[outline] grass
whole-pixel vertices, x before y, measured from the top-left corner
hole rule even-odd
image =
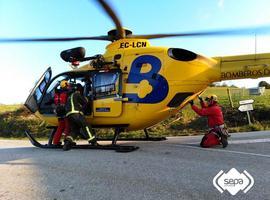
[[[14,105],[0,105],[0,113],[7,112],[15,111],[16,110],[22,106],[20,104],[16,104]]]
[[[234,106],[235,107],[231,109],[226,87],[210,87],[201,96],[205,97],[209,94],[216,94],[219,100],[219,104],[222,106],[225,120],[230,132],[236,132],[264,130],[270,130],[270,106],[268,102],[270,101],[270,90],[266,90],[265,95],[259,96],[249,95],[247,89],[230,88],[232,98]],[[39,134],[37,136],[42,138],[46,138],[49,132],[46,128],[46,124],[31,114],[21,105],[0,105],[0,137],[7,138],[23,138],[25,129]],[[207,130],[207,123],[206,118],[200,117],[195,114],[188,104],[186,107],[182,109],[179,113],[160,123],[148,129],[151,136],[168,136],[191,135],[196,135],[205,133]],[[246,113],[241,113],[238,109],[240,100],[245,100],[248,99],[254,99],[254,109],[251,113],[252,125],[248,125]],[[101,129],[96,131],[99,137],[112,137],[114,132],[110,129]],[[122,137],[144,137],[144,131],[134,131],[122,134]],[[199,101],[194,102],[198,105]]]
[[[229,88],[230,90],[232,101],[234,106],[233,109],[230,105],[229,97],[228,96],[227,87],[209,87],[202,95],[202,97],[206,97],[210,94],[215,94],[218,96],[218,100],[223,110],[224,118],[230,132],[237,132],[265,130],[270,130],[270,89],[266,90],[264,94],[260,96],[254,95],[249,95],[248,89],[236,88]],[[207,123],[206,118],[198,117],[196,113],[195,114],[189,105],[182,109],[178,115],[174,117],[180,119],[177,121],[175,123],[173,119],[169,120],[170,125],[165,129],[165,135],[193,135],[200,134],[204,133],[207,129],[206,125]],[[249,99],[253,99],[254,101],[253,105],[254,109],[251,113],[252,125],[248,125],[248,121],[246,112],[242,112],[238,111],[239,101]],[[199,101],[195,99],[195,104],[199,105]],[[160,127],[160,124],[156,125]]]
[[[247,89],[241,88],[229,88],[231,94],[232,100],[234,107],[239,107],[239,101],[243,100],[252,99],[254,100],[254,108],[258,107],[259,106],[270,107],[269,103],[270,99],[270,89],[266,89],[264,94],[260,96],[258,95],[249,95],[249,93]],[[218,96],[219,104],[226,107],[231,105],[228,97],[227,87],[210,87],[201,95],[205,97],[210,94],[215,94]]]
[[[10,105],[6,106],[1,104],[0,109],[0,137],[18,138],[22,138],[25,137],[24,131],[27,130],[33,132],[39,133],[40,136],[43,137],[47,136],[48,132],[46,128],[46,124],[44,122],[37,118],[28,111],[24,106],[20,105]]]

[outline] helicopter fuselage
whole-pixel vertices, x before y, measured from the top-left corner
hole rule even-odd
[[[228,79],[255,78],[263,76],[270,76],[270,71],[268,68],[270,61],[270,54],[250,55],[227,57],[208,58],[184,49],[161,47],[151,47],[147,39],[120,39],[108,45],[103,56],[105,62],[115,64],[107,65],[98,68],[90,62],[90,63],[67,73],[73,74],[70,80],[82,82],[82,76],[89,76],[93,82],[93,94],[92,112],[86,116],[88,122],[94,126],[99,127],[121,127],[127,131],[143,129],[152,126],[178,112],[190,101],[207,88],[210,83]],[[48,93],[40,102],[36,114],[38,116],[50,124],[57,126],[57,117],[52,113],[45,113],[42,108],[45,104],[45,100],[52,98],[53,92],[53,83],[57,80],[57,76],[47,84],[44,94]],[[64,78],[69,77],[64,73]]]
[[[189,100],[193,98],[207,87],[209,83],[216,81],[220,74],[219,70],[215,68],[216,61],[212,59],[201,56],[189,51],[182,49],[159,47],[150,47],[148,40],[128,39],[121,39],[107,46],[107,50],[103,56],[106,61],[116,61],[118,66],[117,69],[113,67],[104,69],[96,69],[90,64],[85,65],[72,72],[79,73],[93,71],[97,71],[97,73],[108,73],[113,70],[118,70],[119,76],[119,82],[115,84],[118,89],[115,96],[108,95],[101,98],[93,98],[93,110],[92,114],[87,116],[87,120],[94,126],[109,127],[122,126],[127,130],[136,130],[149,127],[165,119],[174,114],[184,107]],[[36,112],[36,114],[44,120],[53,125],[57,125],[57,119],[54,115]]]

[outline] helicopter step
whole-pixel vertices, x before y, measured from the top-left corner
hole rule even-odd
[[[140,148],[139,147],[133,146],[115,145],[117,144],[105,145],[101,145],[95,146],[88,144],[83,144],[81,145],[76,145],[71,148],[76,149],[91,149],[108,150],[114,150],[117,152],[131,152],[136,150]],[[30,132],[26,131],[24,132],[32,144],[33,146],[46,149],[59,149],[63,147],[62,145],[43,144],[39,143],[33,136]]]

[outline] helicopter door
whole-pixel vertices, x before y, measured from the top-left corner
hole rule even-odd
[[[113,71],[107,72],[99,72],[93,75],[93,93],[94,97],[93,108],[93,115],[95,116],[106,117],[116,117],[121,115],[122,111],[122,102],[117,100],[121,95],[121,72],[117,70]]]
[[[38,81],[35,86],[32,90],[26,101],[24,105],[33,113],[34,113],[38,110],[40,102],[41,102],[42,98],[42,97],[46,91],[46,89],[49,83],[50,83],[52,72],[51,68],[49,67],[41,77]]]

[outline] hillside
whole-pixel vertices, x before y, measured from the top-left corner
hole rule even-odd
[[[250,96],[247,90],[245,89],[230,88],[231,96],[235,108],[231,108],[227,93],[227,88],[223,87],[210,87],[202,95],[203,97],[213,93],[219,97],[219,102],[223,109],[225,121],[230,132],[237,132],[257,130],[266,130],[270,129],[270,106],[268,102],[270,102],[270,89],[265,92],[262,96]],[[49,131],[46,128],[46,124],[31,114],[21,105],[0,105],[0,137],[24,137],[24,131],[28,130],[35,133],[40,137],[46,137]],[[190,135],[203,134],[207,130],[206,123],[206,119],[199,117],[191,110],[189,105],[176,115],[171,117],[171,118],[164,121],[149,129],[150,135],[162,135],[166,136],[185,135]],[[254,109],[251,113],[252,125],[248,125],[247,115],[238,111],[239,104],[239,100],[245,100],[248,99],[254,99]],[[99,136],[112,136],[112,130],[98,130],[97,132]],[[122,135],[125,137],[136,137],[139,135],[143,136],[143,131],[137,131]],[[198,100],[194,102],[198,105]]]

